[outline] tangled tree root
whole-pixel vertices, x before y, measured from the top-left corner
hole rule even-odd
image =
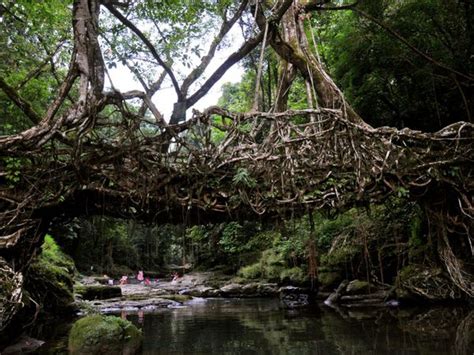
[[[21,272],[15,272],[7,263],[4,259],[0,257],[0,331],[2,331],[8,324],[17,311],[22,305],[22,296],[23,276]]]

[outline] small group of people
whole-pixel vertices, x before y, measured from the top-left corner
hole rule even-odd
[[[147,286],[151,285],[151,282],[149,278],[148,277],[144,277],[144,275],[143,271],[138,271],[137,277],[136,278],[141,284],[145,284]],[[156,283],[156,280],[155,281]]]
[[[143,271],[139,270],[136,276],[136,278],[139,282],[140,283],[150,287],[151,283],[151,282],[149,277],[144,277],[144,275]],[[128,284],[128,276],[124,275],[123,275],[119,281],[119,284],[122,285]],[[154,281],[157,282],[157,280]]]
[[[140,270],[140,271],[137,272],[136,279],[140,284],[144,284],[146,286],[150,286],[152,283],[152,279],[151,281],[149,277],[144,277],[144,272]],[[119,280],[119,285],[125,285],[129,283],[129,278],[127,275],[123,275]],[[171,283],[176,283],[180,277],[179,273],[177,272],[173,272],[171,276],[172,278]],[[109,278],[108,282],[109,286],[114,284],[114,280]],[[155,279],[153,283],[157,283],[159,279]],[[104,275],[104,277],[108,277],[109,276]]]

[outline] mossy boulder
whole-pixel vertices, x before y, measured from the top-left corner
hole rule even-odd
[[[120,286],[112,286],[94,285],[89,286],[76,286],[74,290],[76,294],[80,295],[83,300],[98,300],[114,298],[121,297],[122,295]]]
[[[68,346],[70,354],[76,355],[83,354],[93,355],[96,354],[125,354],[123,355],[136,354],[140,350],[142,342],[142,335],[140,330],[130,322],[114,316],[92,315],[78,320],[72,327],[69,337]]]
[[[31,297],[42,305],[42,309],[48,312],[54,313],[63,312],[67,309],[70,309],[74,301],[73,294],[73,290],[75,267],[73,260],[68,255],[64,254],[51,236],[47,235],[41,248],[41,253],[31,265],[28,271],[25,284],[25,288]]]
[[[347,286],[345,292],[345,293],[350,295],[361,294],[365,294],[369,292],[370,290],[370,286],[369,282],[365,281],[357,280],[352,280]]]

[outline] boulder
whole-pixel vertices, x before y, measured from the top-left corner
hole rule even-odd
[[[121,297],[122,293],[121,288],[118,286],[90,285],[86,286],[77,286],[75,289],[75,293],[81,296],[83,300],[98,300],[114,298]]]
[[[345,293],[349,295],[360,294],[364,294],[369,292],[370,287],[370,283],[366,281],[360,281],[362,280],[352,280],[347,286],[345,292]]]
[[[232,283],[224,286],[220,288],[220,290],[224,297],[225,296],[237,296],[242,294],[242,290],[243,286],[239,284]]]
[[[23,354],[28,353],[32,353],[38,350],[45,342],[43,341],[26,336],[21,336],[19,340],[13,345],[9,346],[3,350],[2,354],[6,355]]]
[[[244,285],[241,290],[241,291],[244,296],[251,297],[259,296],[260,294],[261,289],[260,284],[256,283],[250,283],[245,285]]]
[[[189,288],[178,291],[180,295],[188,295],[194,297],[219,297],[221,294],[221,290],[210,287],[203,286],[199,286],[194,288]]]
[[[285,287],[281,287],[279,290],[280,295],[280,299],[284,308],[291,309],[299,308],[308,306],[310,303],[310,297],[309,290],[293,286],[287,286]]]
[[[278,295],[279,292],[278,285],[274,283],[262,283],[264,284],[259,284],[258,289],[259,295],[263,297],[267,297],[274,296]]]
[[[128,355],[137,354],[141,348],[142,340],[142,335],[140,330],[129,321],[113,316],[92,315],[78,320],[72,327],[69,337],[68,346],[70,354],[75,355],[84,354],[121,354]]]

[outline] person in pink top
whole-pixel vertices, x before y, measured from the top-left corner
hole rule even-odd
[[[143,271],[138,271],[137,278],[137,279],[140,283],[144,281],[144,278]]]

